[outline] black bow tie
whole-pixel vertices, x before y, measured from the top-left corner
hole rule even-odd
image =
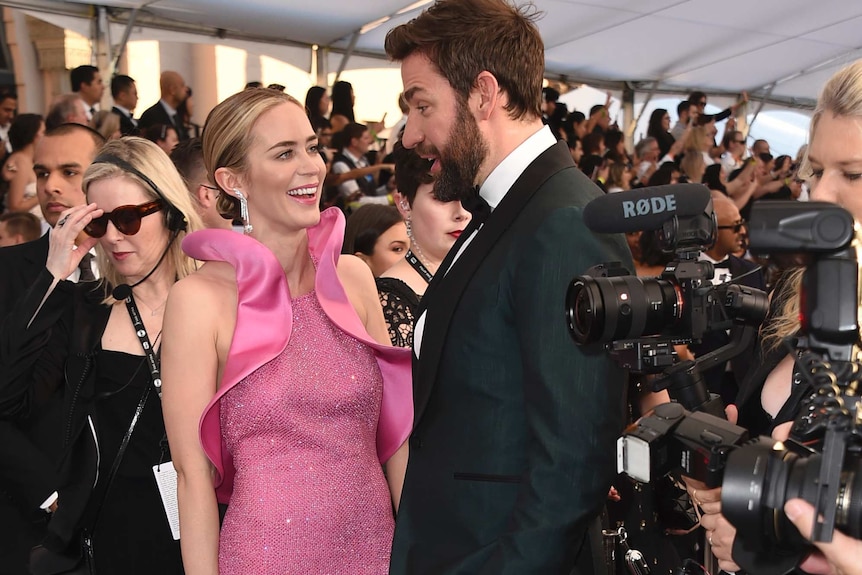
[[[724,260],[713,264],[715,269],[716,268],[720,268],[729,269],[730,267],[730,262],[729,258]]]
[[[475,193],[466,199],[462,200],[462,204],[465,209],[471,213],[473,221],[475,221],[477,226],[484,223],[491,212],[491,208],[487,202],[479,193],[479,186],[475,186]]]

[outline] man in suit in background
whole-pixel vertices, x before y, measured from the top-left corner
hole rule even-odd
[[[71,207],[82,205],[87,201],[81,188],[84,172],[106,140],[92,128],[76,123],[68,123],[47,131],[34,150],[34,169],[37,179],[37,194],[44,219],[52,228],[56,225],[61,213]],[[0,276],[0,324],[19,298],[30,286],[44,266],[47,259],[50,234],[45,234],[37,240],[14,246],[0,249],[0,269],[5,270]],[[75,273],[70,279],[77,281],[79,274]]]
[[[39,508],[48,511],[57,500],[57,484],[55,462],[60,453],[61,400],[49,404],[26,420],[14,423],[0,420],[0,460],[4,461],[0,481],[0,563],[4,568],[3,573],[27,574],[26,565],[30,548],[38,542],[43,534],[45,525],[34,523],[32,519],[40,514]],[[86,203],[82,187],[84,173],[104,143],[104,137],[88,127],[78,124],[64,124],[47,132],[37,144],[34,153],[34,168],[37,178],[37,193],[44,218],[52,227],[56,225],[63,210]],[[45,267],[49,246],[49,233],[34,241],[0,249],[0,310],[0,324]],[[81,268],[68,279],[76,281],[87,275]]]
[[[732,281],[738,284],[766,291],[765,275],[757,264],[733,255],[743,247],[744,222],[735,204],[725,195],[717,191],[712,191],[713,205],[718,225],[715,244],[701,255],[699,259],[712,262],[716,268],[712,283],[716,285]],[[701,373],[711,393],[720,394],[726,406],[735,403],[739,387],[754,358],[756,346],[750,346],[725,364],[718,365]],[[690,344],[689,349],[698,357],[715,350],[728,343],[735,330],[742,329],[737,327],[727,332],[723,330],[706,333],[701,342]]]
[[[177,114],[177,109],[189,94],[184,80],[181,75],[173,71],[166,71],[161,74],[160,85],[161,99],[143,113],[138,121],[138,127],[141,132],[152,125],[163,124],[174,127],[181,142],[189,138],[187,131]]]
[[[440,0],[411,22],[388,32],[386,54],[401,62],[404,95],[411,109],[402,142],[433,162],[436,196],[442,200],[461,199],[475,216],[440,267],[422,300],[414,341],[414,427],[410,440],[410,455],[395,533],[391,567],[392,574],[561,574],[594,572],[586,534],[604,504],[615,469],[615,441],[622,428],[623,373],[612,365],[600,345],[577,347],[570,338],[564,311],[567,287],[574,276],[603,261],[631,262],[623,236],[595,236],[583,226],[582,206],[602,193],[575,167],[565,142],[558,142],[541,120],[544,48],[532,15],[501,0]]]
[[[70,76],[72,92],[80,98],[80,104],[87,119],[87,121],[91,121],[96,111],[99,111],[101,99],[104,93],[104,84],[99,70],[97,67],[89,65],[83,65],[75,68],[70,72]]]
[[[114,105],[111,111],[120,117],[120,132],[124,136],[137,134],[138,121],[133,118],[133,113],[136,107],[138,100],[138,95],[135,80],[126,75],[117,75],[111,81],[111,93],[114,101]]]

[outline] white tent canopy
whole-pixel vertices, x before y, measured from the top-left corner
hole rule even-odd
[[[706,0],[533,0],[537,9],[545,14],[537,21],[546,46],[546,76],[576,83],[582,82],[618,89],[625,85],[638,91],[678,92],[699,89],[715,94],[749,91],[753,97],[785,105],[810,107],[823,83],[836,69],[862,56],[862,3],[857,0],[724,0],[718,3]],[[174,40],[184,39],[184,35],[207,36],[222,43],[239,40],[297,47],[319,46],[333,52],[385,58],[383,43],[387,30],[416,16],[431,1],[385,0],[242,0],[103,0],[109,22],[115,24],[110,35],[115,41],[122,37],[123,26],[133,17],[135,26],[132,38],[156,39],[153,29],[172,31]],[[91,3],[78,0],[0,0],[1,4],[39,13],[65,16],[65,27],[75,28],[69,20],[93,19],[98,14]]]

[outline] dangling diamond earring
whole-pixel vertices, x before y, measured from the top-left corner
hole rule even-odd
[[[250,222],[249,218],[248,203],[246,198],[239,189],[235,188],[233,190],[234,194],[240,202],[240,215],[243,225],[244,234],[248,235],[253,231],[253,227]]]
[[[406,231],[407,235],[411,242],[411,245],[414,241],[414,240],[412,232],[412,227],[411,220],[412,219],[409,218],[405,219]]]

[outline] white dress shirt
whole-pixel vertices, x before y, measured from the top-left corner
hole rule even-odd
[[[517,180],[530,164],[543,153],[558,141],[547,126],[543,125],[539,129],[516,148],[498,164],[481,185],[479,193],[489,205],[493,212]],[[427,311],[423,313],[416,321],[414,328],[414,353],[418,359]],[[482,228],[481,224],[462,245],[452,261],[452,266],[458,260]],[[437,269],[437,273],[448,273],[448,270]]]

